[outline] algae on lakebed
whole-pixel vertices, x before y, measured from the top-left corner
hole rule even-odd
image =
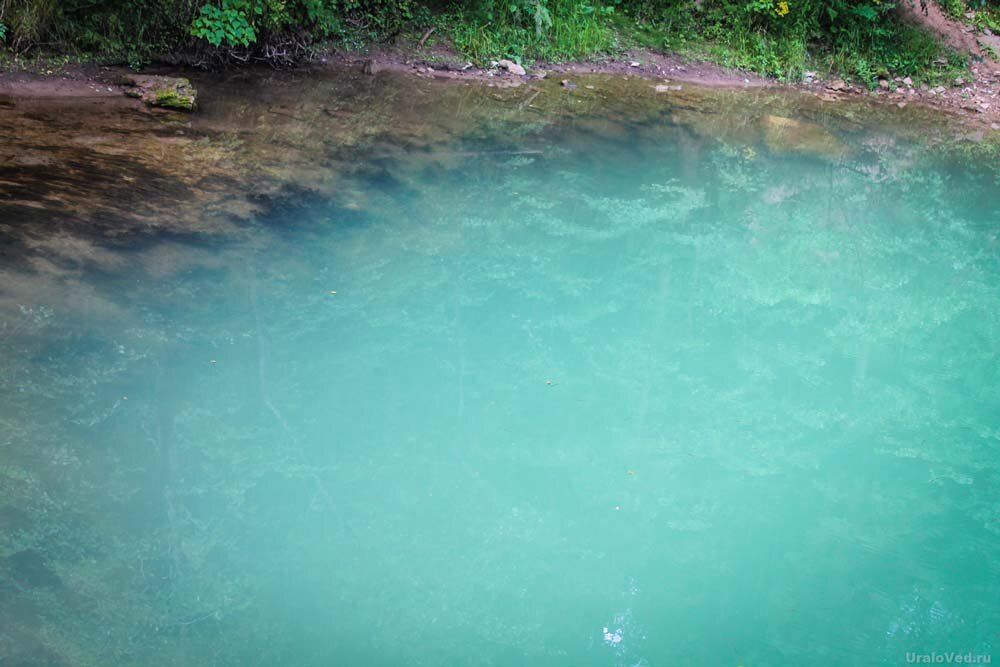
[[[240,74],[196,77],[202,110],[193,115],[138,109],[126,100],[66,103],[20,99],[0,112],[3,253],[0,257],[0,655],[17,663],[78,664],[693,664],[897,664],[918,638],[982,652],[997,622],[996,372],[998,279],[994,165],[951,160],[949,125],[919,111],[835,104],[777,91],[674,90],[658,94],[650,81],[586,78],[571,92],[548,80],[513,89],[436,83],[392,74]],[[768,125],[795,126],[810,142],[768,133]]]
[[[303,193],[338,200],[350,208],[364,207],[365,189],[351,182],[377,171],[397,172],[402,179],[422,164],[455,168],[477,157],[473,144],[493,142],[512,150],[544,150],[566,139],[583,142],[635,133],[652,138],[669,135],[676,126],[693,132],[702,139],[838,159],[841,151],[868,144],[873,137],[890,134],[896,139],[941,145],[962,134],[944,116],[912,108],[901,111],[859,102],[822,103],[811,96],[771,89],[713,89],[687,85],[666,95],[656,93],[651,81],[597,75],[580,80],[586,84],[570,91],[547,79],[516,88],[424,80],[383,71],[375,76],[324,70],[286,73],[240,72],[229,76],[199,75],[193,81],[202,90],[203,110],[185,117],[140,112],[123,100],[59,100],[23,98],[4,113],[2,167],[8,190],[2,206],[15,234],[29,224],[40,202],[50,197],[61,223],[79,234],[101,233],[119,238],[156,229],[179,234],[233,231],[232,221],[246,218],[283,199],[298,201]]]

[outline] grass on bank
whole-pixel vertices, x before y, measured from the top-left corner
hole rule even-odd
[[[535,26],[518,13],[502,14],[460,10],[437,17],[456,50],[477,64],[508,57],[519,62],[583,60],[615,55],[634,45],[679,54],[788,81],[801,81],[808,70],[824,76],[840,76],[874,87],[879,78],[910,77],[915,81],[937,84],[967,75],[968,59],[943,46],[933,35],[884,11],[873,20],[852,21],[826,34],[804,21],[782,30],[768,24],[784,19],[796,10],[778,0],[767,21],[754,21],[749,12],[734,12],[731,5],[712,6],[705,0],[663,5],[659,2],[645,8],[619,2],[602,5],[582,4],[568,0],[552,0],[548,6],[551,25]],[[787,6],[787,14],[776,14]]]
[[[967,59],[942,45],[936,38],[924,30],[904,22],[889,12],[876,16],[876,20],[850,21],[834,30],[830,25],[824,30],[806,20],[786,26],[781,25],[796,9],[779,2],[777,6],[787,8],[787,14],[769,16],[770,21],[750,21],[747,17],[724,12],[692,2],[687,5],[675,5],[669,11],[641,16],[631,33],[638,44],[655,49],[663,49],[776,78],[783,81],[800,81],[808,70],[824,76],[840,76],[874,86],[879,78],[910,77],[918,82],[937,83],[950,80],[967,72]]]
[[[506,10],[485,12],[477,9],[461,9],[445,15],[443,22],[454,48],[477,64],[501,58],[509,58],[518,62],[582,60],[615,53],[620,50],[618,30],[609,19],[611,7],[583,4],[569,0],[550,0],[543,14],[536,15],[532,9],[526,18],[523,12]]]

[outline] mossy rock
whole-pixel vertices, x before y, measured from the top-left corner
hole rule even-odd
[[[130,76],[121,78],[121,85],[126,85],[125,95],[141,99],[149,106],[184,111],[194,111],[197,105],[197,92],[188,79],[179,77],[153,76]]]
[[[192,88],[190,93],[176,89],[170,88],[156,91],[153,101],[148,102],[152,106],[157,106],[172,109],[188,111],[194,110],[195,106],[195,96]]]

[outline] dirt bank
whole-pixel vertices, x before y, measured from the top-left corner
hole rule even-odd
[[[914,85],[908,78],[883,79],[874,90],[839,80],[810,76],[802,83],[786,84],[750,73],[644,49],[633,50],[614,58],[572,63],[539,63],[526,69],[524,75],[505,69],[501,63],[485,68],[476,67],[446,47],[438,46],[413,50],[385,48],[362,54],[332,53],[318,56],[314,64],[322,69],[338,70],[347,69],[374,75],[380,72],[393,72],[421,78],[455,82],[475,82],[495,87],[518,87],[553,78],[571,88],[579,85],[578,76],[599,75],[647,79],[667,92],[676,85],[693,85],[717,88],[757,89],[770,87],[803,91],[828,104],[848,99],[870,99],[902,108],[913,105],[946,111],[963,125],[975,130],[1000,130],[1000,67],[981,52],[967,26],[946,19],[932,4],[930,15],[915,14],[909,9],[913,19],[928,23],[930,29],[940,30],[946,40],[957,40],[956,47],[973,49],[972,78],[954,80],[947,86]],[[50,69],[40,66],[25,72],[0,72],[0,99],[15,97],[54,98],[107,98],[123,94],[124,88],[118,82],[127,69],[87,65],[70,65]]]
[[[515,74],[499,66],[478,69],[450,51],[441,48],[417,54],[386,49],[366,55],[330,55],[320,59],[328,67],[357,67],[369,72],[392,71],[428,78],[461,81],[477,81],[496,86],[520,86],[541,78],[555,77],[574,85],[573,77],[596,74],[646,78],[666,87],[678,84],[731,88],[758,88],[771,87],[804,91],[827,103],[847,99],[868,98],[901,107],[916,105],[949,112],[964,124],[977,129],[1000,130],[1000,70],[992,60],[980,59],[972,66],[972,78],[955,80],[947,87],[919,86],[904,78],[881,81],[874,90],[839,80],[810,76],[802,83],[786,84],[751,73],[725,68],[712,63],[687,60],[675,54],[665,54],[643,49],[633,50],[619,57],[590,62],[549,64],[540,63],[526,70],[524,75]]]

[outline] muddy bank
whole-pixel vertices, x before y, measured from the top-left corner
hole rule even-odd
[[[953,80],[944,86],[915,85],[910,78],[898,77],[878,81],[878,86],[873,89],[810,71],[803,82],[784,84],[755,74],[645,49],[635,49],[619,57],[579,63],[540,63],[526,69],[523,75],[496,62],[490,68],[477,68],[447,48],[438,48],[417,54],[396,50],[381,50],[366,56],[330,55],[320,59],[331,67],[359,67],[369,71],[393,71],[423,77],[451,80],[475,80],[498,86],[518,86],[539,78],[555,76],[560,78],[598,74],[651,79],[663,85],[688,84],[711,87],[742,88],[772,87],[807,92],[826,102],[838,102],[846,98],[863,98],[895,105],[899,108],[916,105],[937,109],[953,114],[957,121],[975,129],[1000,130],[1000,69],[995,62],[974,52],[970,78]],[[967,36],[960,25],[940,26],[950,34]]]
[[[507,61],[498,61],[485,68],[476,67],[449,49],[440,47],[416,54],[393,50],[380,50],[363,56],[346,54],[333,54],[319,58],[322,65],[335,68],[360,67],[367,72],[390,71],[419,76],[451,80],[479,81],[500,86],[518,86],[534,80],[555,77],[598,75],[660,79],[709,87],[744,88],[757,88],[777,85],[774,81],[754,74],[726,68],[707,62],[690,61],[675,54],[665,54],[644,49],[625,54],[619,58],[607,58],[590,62],[549,63],[541,62],[519,70],[510,66]]]

